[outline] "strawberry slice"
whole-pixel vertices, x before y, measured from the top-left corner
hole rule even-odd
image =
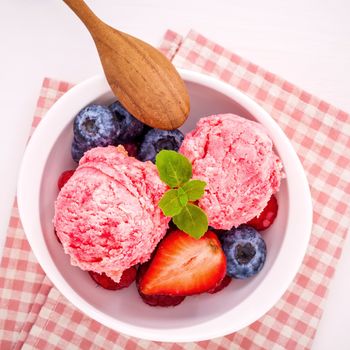
[[[136,287],[137,285],[138,292],[144,303],[145,303],[151,306],[166,307],[175,306],[181,303],[185,298],[185,296],[181,296],[159,295],[146,295],[141,292],[139,286],[140,279],[141,279],[147,270],[149,265],[148,263],[143,263],[145,264],[140,265],[137,272],[136,283]]]
[[[271,226],[275,219],[277,215],[278,209],[278,205],[276,197],[272,195],[266,206],[260,214],[248,222],[247,221],[247,225],[254,227],[256,230],[261,231],[266,229]]]
[[[99,274],[99,273],[91,271],[88,271],[91,277],[95,282],[101,286],[106,289],[113,290],[117,290],[122,289],[127,287],[135,280],[137,271],[135,267],[133,266],[128,269],[124,271],[119,282],[120,283],[117,283],[112,279],[109,277],[104,273]]]
[[[140,295],[144,303],[148,304],[150,306],[166,307],[170,307],[179,305],[186,298],[185,296],[181,296],[161,295],[146,295],[141,292],[139,292]]]
[[[213,294],[214,294],[220,291],[225,288],[231,283],[232,279],[232,278],[227,275],[223,278],[223,279],[220,284],[219,284],[214,288],[208,291],[208,293]]]
[[[76,171],[72,169],[73,170],[67,170],[62,173],[59,178],[57,184],[59,190],[61,190],[61,189],[74,173]]]
[[[205,292],[214,288],[219,284],[226,274],[226,259],[217,236],[213,232],[209,231],[198,240],[179,230],[176,230],[169,233],[160,244],[150,264],[148,269],[142,277],[139,286],[141,293],[148,295],[159,295],[186,296]]]

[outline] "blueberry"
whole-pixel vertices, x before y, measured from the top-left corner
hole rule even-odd
[[[81,143],[85,145],[89,145],[90,148],[100,146],[107,146],[113,144],[116,138],[119,136],[120,132],[119,125],[114,120],[113,114],[107,107],[99,105],[93,104],[81,110],[75,118],[74,123],[74,137],[77,143]]]
[[[71,155],[74,161],[79,162],[79,161],[87,150],[91,149],[92,147],[88,144],[81,142],[77,141],[74,137],[71,148]]]
[[[252,276],[258,273],[262,268],[265,262],[266,256],[266,245],[260,234],[252,227],[246,225],[242,225],[237,228],[233,228],[225,233],[219,236],[221,241],[222,247],[227,259],[227,274],[233,278],[244,279]]]
[[[152,129],[147,132],[140,146],[138,154],[138,159],[142,161],[150,160],[155,164],[155,159],[157,154],[162,150],[171,150],[178,151],[183,141],[184,137],[181,131],[177,130],[168,130]]]
[[[115,122],[119,125],[120,131],[117,141],[119,143],[129,142],[142,135],[145,130],[145,124],[144,124],[133,116],[121,105],[119,101],[116,102],[109,106],[109,108],[112,112],[114,117]]]

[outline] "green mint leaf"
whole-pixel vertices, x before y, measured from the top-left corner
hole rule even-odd
[[[178,187],[187,182],[192,176],[192,166],[188,159],[184,156],[174,151],[166,150],[162,150],[157,154],[156,159],[156,164],[159,174],[161,180],[167,184],[170,188]]]
[[[192,166],[188,159],[182,155],[174,151],[166,150],[161,150],[156,157],[156,164],[160,178],[163,182],[173,189],[166,192],[161,199],[158,204],[165,215],[173,217],[173,222],[177,227],[191,236],[197,239],[203,236],[208,229],[208,219],[205,212],[196,205],[189,203],[189,201],[195,201],[201,198],[204,194],[206,182],[199,180],[190,180],[192,176]]]
[[[180,202],[179,198],[178,197],[177,190],[172,189],[164,193],[158,204],[165,216],[169,216],[171,217],[180,213],[183,207]]]
[[[207,185],[205,181],[197,180],[191,180],[183,185],[182,188],[185,192],[187,195],[189,201],[195,201],[201,198],[204,194],[204,189],[206,185]]]
[[[177,189],[177,194],[179,201],[182,206],[182,207],[186,206],[186,205],[188,202],[188,196],[184,190],[181,187]]]
[[[197,206],[189,203],[181,210],[181,212],[173,217],[173,221],[177,227],[191,236],[197,239],[203,236],[208,229],[208,220],[205,212]]]

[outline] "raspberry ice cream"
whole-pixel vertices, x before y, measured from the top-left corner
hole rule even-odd
[[[186,156],[192,162],[193,170],[193,177],[206,181],[207,185],[204,196],[200,199],[198,205],[207,213],[209,225],[217,229],[230,229],[250,220],[261,213],[272,194],[279,189],[282,172],[282,164],[273,151],[273,144],[262,125],[232,114],[221,114],[200,119],[195,129],[186,135],[179,152]]]
[[[100,273],[104,272],[118,283],[123,271],[136,264],[147,261],[158,243],[162,239],[166,232],[170,218],[165,217],[158,206],[158,202],[165,191],[166,187],[159,178],[155,165],[150,162],[141,162],[127,155],[123,148],[110,147],[98,147],[86,152],[73,175],[60,191],[55,206],[54,226],[66,253],[70,255],[72,264],[82,269]]]

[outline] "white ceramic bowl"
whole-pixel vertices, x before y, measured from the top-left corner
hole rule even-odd
[[[70,155],[70,148],[72,137],[72,119],[85,106],[93,102],[108,104],[115,100],[104,77],[97,76],[79,84],[66,93],[49,111],[38,127],[27,146],[20,172],[18,187],[18,200],[20,215],[27,237],[35,255],[47,275],[64,296],[82,311],[94,319],[114,330],[137,337],[151,340],[180,342],[204,340],[232,333],[254,322],[270,309],[279,299],[292,281],[301,263],[306,250],[310,235],[312,222],[312,207],[310,194],[306,178],[300,162],[288,139],[269,115],[258,105],[242,93],[230,86],[212,78],[195,72],[179,70],[189,89],[191,101],[191,115],[182,129],[185,133],[194,127],[199,118],[213,114],[231,112],[259,122],[265,126],[283,163],[286,177],[283,181],[278,195],[279,211],[276,221],[263,235],[266,241],[268,254],[264,268],[258,275],[247,280],[234,280],[226,289],[214,295],[204,294],[186,298],[183,303],[173,308],[154,308],[143,303],[137,293],[135,286],[116,292],[97,288],[88,273],[70,265],[69,259],[56,239],[53,230],[52,220],[54,212],[54,202],[58,193],[56,185],[60,173],[75,166]]]

